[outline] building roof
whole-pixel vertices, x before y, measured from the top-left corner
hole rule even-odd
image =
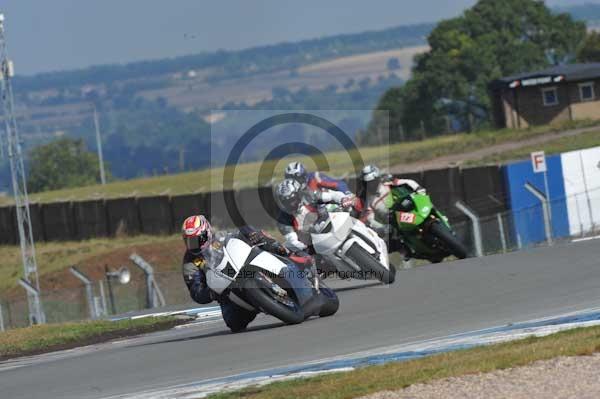
[[[520,74],[501,78],[491,83],[491,88],[499,88],[503,87],[514,88],[522,86],[533,86],[554,83],[574,81],[579,81],[600,78],[600,63],[584,63],[580,64],[570,64],[557,66],[534,72]]]

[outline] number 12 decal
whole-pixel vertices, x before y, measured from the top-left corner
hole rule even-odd
[[[400,214],[400,222],[403,223],[413,224],[415,221],[416,216],[413,213],[399,212]]]

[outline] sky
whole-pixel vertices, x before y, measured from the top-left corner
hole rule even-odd
[[[220,49],[239,49],[253,46],[320,37],[329,35],[381,29],[393,26],[435,21],[455,16],[474,4],[476,0],[329,0],[325,1],[309,0],[298,1],[270,0],[0,0],[0,12],[4,12],[9,55],[15,62],[17,74],[29,75],[40,72],[79,68],[98,64],[119,63],[176,56]],[[574,0],[547,0],[550,6],[574,4]],[[600,3],[600,0],[584,0],[589,3]]]

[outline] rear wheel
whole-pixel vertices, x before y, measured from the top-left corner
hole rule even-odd
[[[346,255],[360,267],[361,267],[364,278],[375,277],[382,282],[386,284],[394,283],[396,271],[395,267],[391,263],[388,271],[383,265],[361,246],[355,243],[350,247],[346,253]]]
[[[304,313],[301,307],[292,299],[288,297],[286,300],[290,305],[286,305],[274,297],[278,295],[255,279],[247,279],[243,284],[244,291],[248,299],[252,304],[266,313],[273,316],[287,324],[300,324],[304,319]]]
[[[339,300],[335,292],[331,289],[329,287],[321,286],[320,291],[320,295],[323,297],[324,303],[320,310],[319,315],[321,317],[326,317],[331,316],[337,312],[339,308]]]
[[[468,252],[466,248],[450,230],[447,226],[437,220],[436,222],[432,223],[429,230],[431,234],[440,240],[449,251],[453,255],[460,259],[464,259],[468,257]]]

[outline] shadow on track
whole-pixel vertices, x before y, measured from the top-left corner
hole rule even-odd
[[[383,286],[384,284],[378,281],[374,281],[374,282],[363,283],[359,285],[346,287],[339,288],[335,288],[332,290],[336,292],[336,293],[356,290],[373,287],[378,286]]]
[[[171,343],[191,341],[213,337],[233,335],[241,335],[258,331],[282,327],[286,327],[286,324],[279,322],[274,322],[276,323],[271,323],[247,328],[246,330],[240,332],[234,333],[227,329],[225,329],[218,331],[181,338],[167,340],[131,345],[131,347],[141,347],[157,345]]]

